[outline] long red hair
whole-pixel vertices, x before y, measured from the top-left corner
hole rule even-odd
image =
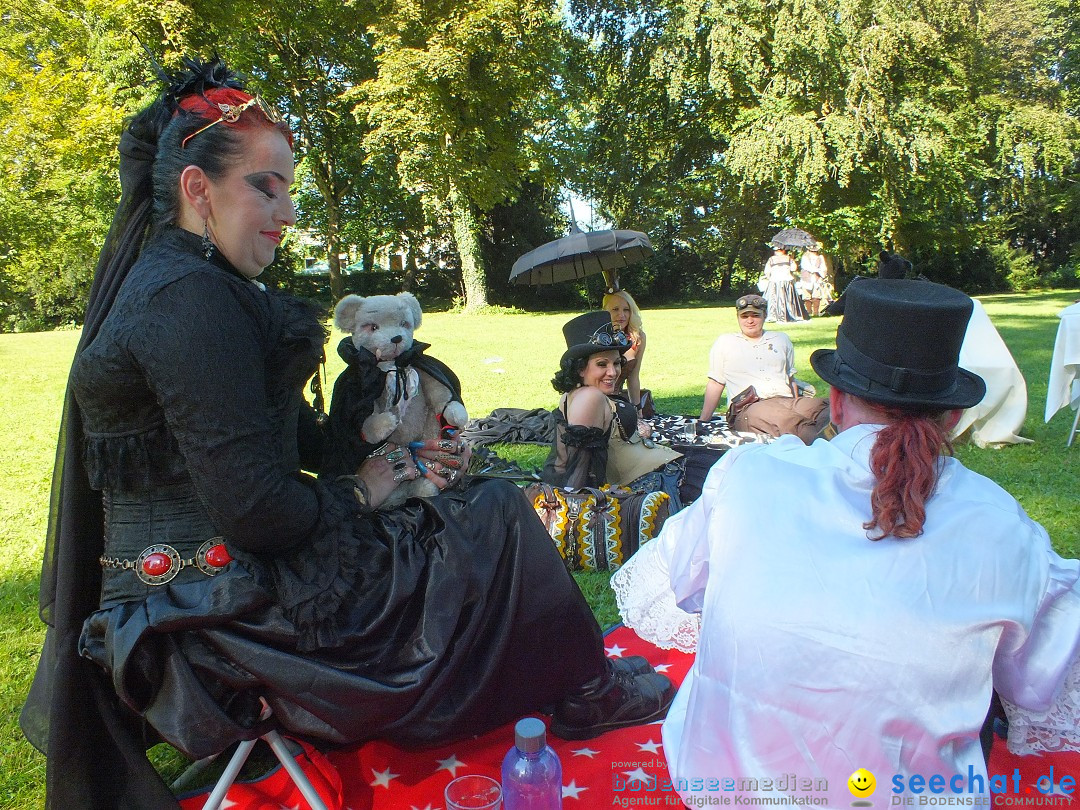
[[[913,412],[885,407],[884,413],[891,420],[878,434],[870,455],[870,466],[876,480],[871,496],[872,519],[863,525],[865,529],[877,532],[874,541],[889,536],[899,538],[914,538],[922,534],[926,515],[925,504],[935,490],[942,467],[943,455],[952,455],[953,447],[944,423],[944,413]]]

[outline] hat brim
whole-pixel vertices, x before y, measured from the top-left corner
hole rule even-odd
[[[581,358],[608,351],[618,351],[621,355],[633,347],[630,345],[616,345],[602,346],[595,343],[583,343],[569,347],[563,354],[560,362]]]
[[[759,307],[753,306],[748,306],[741,309],[737,309],[737,314],[749,311],[763,316],[767,315],[767,309]]]
[[[955,388],[939,397],[900,394],[883,385],[870,381],[846,364],[841,363],[838,370],[834,359],[837,349],[817,349],[810,356],[811,366],[821,379],[842,391],[881,405],[946,410],[970,408],[978,404],[985,396],[986,388],[984,380],[979,376],[963,368],[958,369]]]

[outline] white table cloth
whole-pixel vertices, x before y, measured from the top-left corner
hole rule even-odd
[[[1069,404],[1075,411],[1080,403],[1080,335],[1080,303],[1076,303],[1064,309],[1059,315],[1060,321],[1055,342],[1049,377],[1047,397],[1044,418],[1046,423],[1061,409]]]
[[[979,404],[964,411],[952,434],[955,439],[970,429],[970,439],[979,447],[1015,443],[1027,443],[1031,441],[1018,435],[1026,418],[1027,404],[1026,382],[1009,350],[979,301],[973,299],[974,307],[960,352],[959,362],[960,366],[977,374],[986,381],[987,393]]]

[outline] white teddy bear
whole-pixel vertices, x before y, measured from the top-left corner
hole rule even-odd
[[[452,372],[438,361],[422,355],[426,344],[414,343],[413,332],[421,325],[422,315],[420,304],[412,294],[403,292],[396,295],[378,295],[366,297],[347,295],[335,306],[334,323],[340,330],[350,333],[359,363],[373,363],[386,379],[375,399],[372,412],[362,422],[362,439],[365,444],[376,445],[388,442],[407,448],[410,442],[439,438],[446,428],[460,429],[468,420],[466,409],[450,385],[460,386]],[[392,508],[410,497],[436,495],[439,489],[430,481],[422,477],[413,481],[403,481],[379,508]],[[352,365],[341,374],[360,373]]]

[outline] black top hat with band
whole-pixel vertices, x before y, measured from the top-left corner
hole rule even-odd
[[[568,348],[562,357],[562,361],[571,360],[605,351],[615,350],[623,353],[631,348],[630,341],[621,330],[613,328],[610,314],[606,311],[596,311],[580,315],[565,323],[562,330]]]
[[[945,410],[975,406],[985,395],[985,382],[977,375],[958,366],[959,354],[973,306],[971,299],[958,290],[928,281],[869,279],[849,288],[843,319],[837,331],[836,349],[818,349],[810,357],[811,365],[823,380],[843,391],[882,405]]]

